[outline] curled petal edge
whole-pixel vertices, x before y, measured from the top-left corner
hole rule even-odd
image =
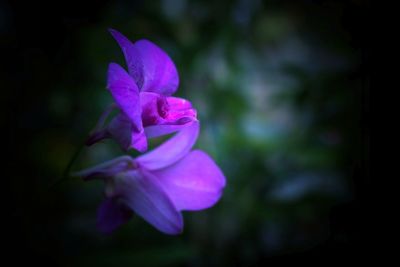
[[[142,155],[136,158],[136,162],[148,170],[155,170],[163,168],[169,166],[173,164],[185,156],[191,149],[195,143],[197,139],[199,133],[200,125],[199,121],[196,120],[187,125],[183,128],[172,137],[168,140],[153,150]]]

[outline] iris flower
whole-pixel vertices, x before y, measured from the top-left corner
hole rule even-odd
[[[133,43],[116,30],[110,29],[111,33],[123,51],[128,69],[128,73],[119,65],[115,63],[110,63],[108,70],[107,87],[116,103],[104,112],[94,130],[87,140],[87,145],[91,145],[105,138],[114,138],[124,151],[132,148],[144,153],[147,149],[147,138],[165,135],[182,129],[197,121],[196,111],[188,100],[170,96],[177,90],[179,83],[179,77],[174,63],[164,51],[148,40],[140,40]],[[116,108],[121,112],[105,127],[105,122],[111,111]]]
[[[97,224],[99,230],[106,233],[110,233],[123,223],[127,222],[134,212],[160,231],[169,234],[180,234],[183,229],[183,220],[181,211],[196,211],[211,207],[220,199],[225,183],[225,177],[219,168],[205,152],[198,150],[190,151],[197,138],[199,130],[199,123],[195,122],[181,130],[170,139],[153,150],[135,158],[128,156],[123,156],[89,169],[82,171],[77,174],[87,180],[98,178],[105,182],[105,199],[98,209]]]

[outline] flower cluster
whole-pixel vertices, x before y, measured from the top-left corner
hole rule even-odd
[[[128,72],[116,63],[109,64],[107,87],[115,102],[102,115],[97,125],[88,138],[87,145],[92,145],[106,138],[113,138],[125,152],[132,148],[143,153],[149,148],[147,139],[176,132],[175,135],[154,149],[135,158],[125,155],[76,173],[85,180],[102,179],[105,184],[105,199],[98,209],[97,224],[99,230],[108,234],[127,221],[134,212],[159,230],[167,234],[177,234],[182,232],[183,222],[181,211],[195,211],[211,207],[220,199],[225,183],[225,177],[217,165],[205,152],[192,149],[198,137],[200,126],[196,111],[188,100],[171,96],[178,88],[179,78],[175,65],[165,52],[148,40],[140,40],[133,43],[120,33],[114,30],[109,30],[123,51],[128,69]],[[113,109],[120,111],[107,125],[103,125]]]

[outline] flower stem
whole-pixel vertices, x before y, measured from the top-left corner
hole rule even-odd
[[[69,176],[70,171],[73,164],[80,154],[80,153],[85,145],[80,145],[71,158],[63,172],[62,175],[60,179],[56,180],[51,184],[50,183],[49,189],[51,189],[60,184],[68,178]]]

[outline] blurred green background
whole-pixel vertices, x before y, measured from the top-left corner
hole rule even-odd
[[[327,260],[354,255],[361,234],[360,203],[364,193],[361,189],[368,181],[368,126],[366,119],[368,112],[368,49],[366,39],[367,4],[363,1],[207,1],[162,0],[158,1],[108,1],[89,4],[66,2],[23,4],[5,2],[0,5],[0,26],[3,64],[1,74],[4,101],[2,118],[7,124],[5,147],[10,149],[5,189],[11,196],[7,198],[10,247],[23,252],[29,259],[54,266],[261,266],[266,263],[292,258],[312,258],[322,255]],[[120,49],[107,31],[109,27],[119,30],[132,40],[146,38],[156,43],[168,53],[177,66],[181,82],[176,96],[190,99],[197,109],[202,126],[200,137],[196,146],[212,156],[226,175],[227,185],[222,199],[215,207],[199,212],[185,212],[185,232],[179,236],[165,236],[137,217],[111,235],[102,235],[95,230],[96,209],[102,198],[102,182],[85,183],[74,177],[49,190],[50,184],[61,177],[69,161],[112,98],[105,89],[107,65],[112,61],[125,65]],[[90,148],[85,148],[72,166],[72,171],[90,166],[121,154],[119,147],[110,140]]]

